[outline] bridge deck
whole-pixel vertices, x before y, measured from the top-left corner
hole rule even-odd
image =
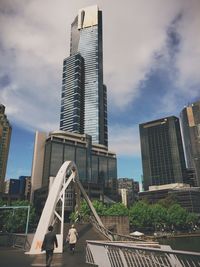
[[[65,249],[63,254],[54,254],[53,262],[51,266],[68,267],[78,267],[76,266],[86,267],[95,266],[91,265],[85,263],[85,258],[86,240],[103,240],[104,238],[90,225],[84,225],[82,226],[78,226],[79,235],[80,237],[77,243],[75,254],[71,254],[71,253],[66,245]],[[6,248],[0,247],[0,251],[1,267],[17,267],[40,266],[45,266],[45,254],[37,255],[26,255],[22,250],[11,248]],[[66,231],[67,233],[67,228]]]

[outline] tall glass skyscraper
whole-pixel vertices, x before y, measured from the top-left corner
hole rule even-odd
[[[10,125],[6,115],[5,114],[5,106],[1,104],[0,105],[0,192],[3,192],[4,187],[4,183],[6,171],[8,155],[10,143],[11,132],[12,130],[11,125]]]
[[[185,182],[186,170],[183,148],[180,129],[179,118],[172,116],[141,124],[140,125],[140,130],[141,152],[142,156],[143,176],[143,186],[145,190],[148,190],[148,187],[154,185],[161,185],[175,183],[181,183]]]
[[[186,157],[187,167],[190,168],[194,169],[196,174],[196,180],[195,184],[196,186],[200,186],[200,101],[195,102],[190,105],[189,105],[183,109],[180,115],[182,129],[185,152]]]
[[[87,134],[92,136],[92,143],[108,146],[107,121],[107,92],[106,87],[103,83],[103,67],[102,22],[102,11],[99,10],[97,6],[92,6],[81,9],[71,25],[70,56],[64,59],[63,68],[62,94],[61,99],[60,129],[66,131],[82,134]]]

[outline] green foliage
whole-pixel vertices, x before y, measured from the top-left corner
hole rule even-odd
[[[167,219],[167,209],[161,205],[159,204],[155,204],[150,206],[151,211],[151,215],[152,223],[153,224],[155,229],[159,229],[163,227],[164,227],[165,223],[166,225]]]
[[[171,207],[172,205],[177,204],[177,201],[175,195],[168,195],[167,197],[158,201],[158,205],[159,204],[167,209]]]
[[[82,217],[85,217],[86,215],[86,217],[90,215],[90,208],[89,208],[87,203],[85,200],[81,202],[80,212]]]
[[[99,216],[105,215],[105,214],[107,210],[106,205],[101,202],[97,200],[93,201],[92,203],[96,211]]]
[[[73,212],[69,215],[71,216],[69,217],[72,222],[75,222],[78,218],[78,216],[81,216],[82,219],[83,217],[86,222],[90,214],[90,210],[86,201],[84,199],[81,203],[80,210],[80,214],[76,213],[78,212]]]
[[[14,232],[22,233],[25,232],[27,219],[28,209],[26,208],[20,208],[18,209],[1,209],[0,212],[0,229],[1,231]],[[35,221],[35,210],[32,205],[30,208],[29,221],[29,230],[34,223]],[[12,206],[28,206],[31,204],[27,201],[14,201],[16,202],[12,202]],[[0,203],[0,206],[4,206],[5,204]]]
[[[92,202],[95,209],[99,216],[110,216],[114,215],[119,216],[129,216],[130,223],[135,229],[146,228],[154,230],[169,229],[175,229],[179,230],[184,229],[190,229],[194,227],[198,222],[198,217],[196,214],[188,212],[177,203],[173,197],[169,197],[162,201],[160,201],[156,204],[150,204],[145,201],[139,201],[133,204],[129,209],[121,203],[117,203],[110,205],[106,205],[101,202],[96,200]],[[80,213],[80,217],[86,219],[92,214],[85,200],[81,204]],[[74,222],[77,218],[78,214],[72,213],[70,218]]]
[[[198,218],[197,214],[193,213],[188,213],[190,214],[187,214],[186,222],[189,226],[193,226],[197,224],[198,224],[199,216]]]
[[[184,228],[186,224],[186,220],[187,218],[188,212],[178,204],[173,204],[168,210],[168,224],[172,226],[173,227],[180,229],[180,228]]]
[[[152,226],[152,222],[150,206],[146,203],[142,201],[140,201],[131,206],[129,210],[129,214],[130,224],[135,227],[138,228],[149,226]]]
[[[128,208],[123,205],[125,204],[120,203],[116,203],[112,205],[106,209],[104,211],[102,215],[106,215],[113,216],[113,215],[118,216],[128,216],[129,212]]]

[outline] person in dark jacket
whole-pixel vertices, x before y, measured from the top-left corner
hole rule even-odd
[[[48,228],[48,232],[49,231],[45,236],[43,241],[41,250],[43,251],[44,249],[46,252],[46,267],[50,267],[53,257],[54,246],[58,247],[58,243],[57,240],[56,235],[53,231],[53,226],[50,225]]]

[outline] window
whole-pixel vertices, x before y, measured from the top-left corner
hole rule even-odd
[[[80,98],[79,94],[75,94],[74,96],[74,100],[80,100]]]
[[[76,108],[76,109],[73,110],[73,115],[80,115],[80,110]]]
[[[50,169],[51,167],[50,171],[50,175],[52,176],[56,176],[58,171],[60,168],[63,162],[63,144],[56,143],[52,143],[51,160]]]
[[[75,116],[73,118],[73,123],[77,123],[79,121],[79,117]]]

